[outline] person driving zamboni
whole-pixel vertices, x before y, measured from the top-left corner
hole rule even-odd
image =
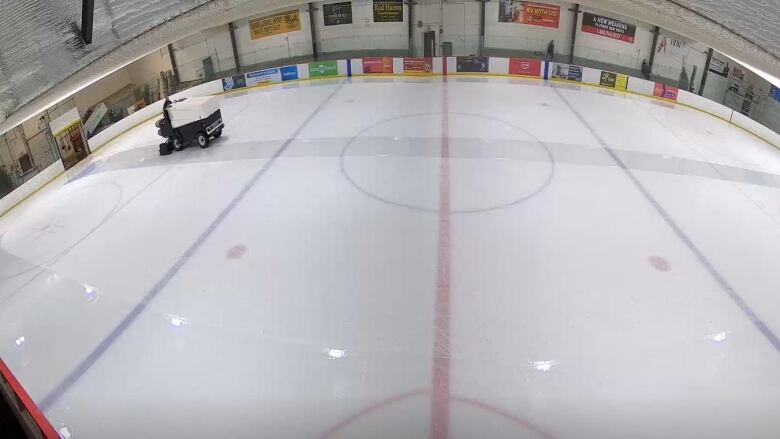
[[[171,101],[167,96],[163,104],[163,118],[157,121],[155,125],[158,129],[158,134],[167,139],[159,145],[159,155],[169,155],[174,150],[180,151],[190,144],[195,143],[202,148],[209,147],[209,138],[219,138],[224,127],[218,97],[201,97],[187,98]]]

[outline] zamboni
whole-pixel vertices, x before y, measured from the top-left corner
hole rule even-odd
[[[202,148],[208,147],[210,137],[217,138],[221,136],[224,125],[218,103],[218,99],[214,97],[195,97],[178,100],[173,102],[166,98],[163,108],[163,118],[157,121],[155,125],[158,129],[158,134],[167,140],[159,145],[160,156],[170,154],[174,150],[182,150],[190,144],[195,143]]]

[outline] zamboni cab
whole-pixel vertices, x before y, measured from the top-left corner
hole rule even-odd
[[[158,129],[158,134],[167,140],[159,145],[160,156],[169,154],[174,150],[181,150],[193,143],[203,148],[209,147],[209,138],[220,138],[224,126],[219,105],[219,100],[215,97],[192,97],[171,102],[166,99],[163,110],[163,118],[157,121],[155,125]]]

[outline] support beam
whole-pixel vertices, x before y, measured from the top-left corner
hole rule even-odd
[[[710,67],[713,56],[714,51],[711,47],[707,52],[707,57],[702,75],[699,86],[698,95],[702,96]]]
[[[580,4],[575,3],[572,10],[574,14],[574,18],[571,33],[571,38],[569,60],[569,64],[573,64],[574,60],[574,56],[578,24],[580,9]]]
[[[241,69],[240,57],[238,52],[236,39],[235,36],[235,26],[232,21],[228,23],[228,24],[233,54],[235,62],[236,74],[240,73]]]
[[[479,14],[480,18],[479,27],[479,44],[478,55],[482,57],[484,49],[485,25],[486,25],[485,20],[486,19],[485,14],[485,4],[486,0],[478,0],[479,4]]]
[[[413,25],[414,27],[413,20],[413,8],[416,3],[412,0],[408,0],[407,3],[407,10],[408,32],[408,55],[413,58],[414,54],[414,46]]]
[[[314,60],[318,60],[318,54],[317,41],[315,29],[315,25],[314,12],[318,9],[314,7],[313,2],[308,2],[308,9],[310,25],[310,34],[312,45],[312,51]]]
[[[175,82],[177,85],[181,82],[178,70],[177,62],[175,57],[175,53],[172,44],[168,44],[167,46],[172,67],[173,75]]]
[[[657,47],[660,30],[659,26],[655,26],[653,32],[653,37],[650,56],[648,62],[649,68],[649,72],[652,73],[652,70]]]
[[[92,43],[93,29],[94,7],[94,0],[83,0],[82,5],[81,35],[82,39],[86,45]]]

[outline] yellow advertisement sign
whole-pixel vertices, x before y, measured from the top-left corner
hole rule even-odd
[[[294,31],[301,30],[300,14],[298,10],[294,10],[275,14],[270,16],[257,18],[249,21],[250,36],[253,40]]]
[[[616,89],[621,90],[627,90],[628,75],[619,74],[616,76],[615,87]]]

